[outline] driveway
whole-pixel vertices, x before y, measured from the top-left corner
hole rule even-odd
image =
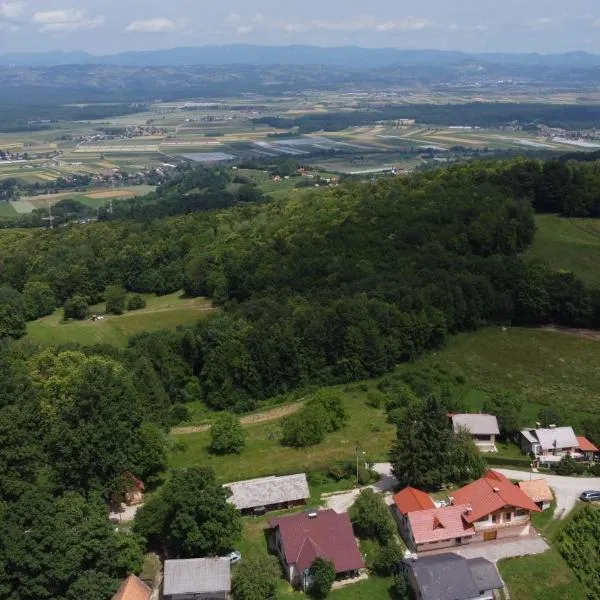
[[[379,463],[374,465],[373,469],[380,475],[380,480],[373,485],[342,492],[336,492],[329,494],[324,494],[322,497],[325,502],[326,508],[332,509],[336,512],[341,513],[346,513],[354,503],[357,497],[363,489],[371,488],[377,492],[385,494],[385,499],[388,505],[393,504],[392,493],[398,484],[397,479],[392,475],[390,463]]]
[[[600,477],[588,478],[570,477],[537,473],[532,473],[514,470],[502,469],[495,469],[510,479],[520,480],[541,479],[546,480],[554,492],[557,504],[555,513],[555,517],[560,519],[567,515],[573,508],[579,496],[583,491],[590,490],[600,490]]]
[[[122,505],[122,509],[121,512],[111,512],[109,515],[109,519],[114,522],[123,523],[127,523],[133,521],[138,510],[142,506],[141,504],[133,506]]]
[[[549,546],[539,534],[535,533],[521,538],[509,538],[502,540],[469,544],[463,546],[446,548],[425,553],[425,555],[444,553],[448,552],[460,555],[467,559],[482,557],[494,563],[505,558],[517,557],[538,554],[545,552]]]

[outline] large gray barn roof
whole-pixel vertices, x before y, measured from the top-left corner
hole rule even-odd
[[[300,474],[279,477],[275,476],[223,484],[231,490],[233,495],[227,500],[241,510],[276,504],[304,500],[310,497],[306,475]]]
[[[180,560],[166,560],[164,566],[164,588],[163,592],[165,596],[180,594],[205,594],[213,592],[225,592],[229,593],[231,588],[230,559],[217,557],[215,558],[199,558]]]

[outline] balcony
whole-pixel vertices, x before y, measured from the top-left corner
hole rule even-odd
[[[512,527],[516,527],[525,525],[531,522],[529,515],[521,517],[516,517],[510,521],[506,521],[499,523],[493,523],[489,522],[481,523],[473,522],[473,527],[476,532],[494,531],[498,531],[504,529],[508,529]]]

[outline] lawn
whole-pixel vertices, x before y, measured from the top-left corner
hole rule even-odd
[[[572,271],[587,283],[595,287],[600,287],[600,219],[568,219],[553,215],[538,215],[536,219],[537,229],[533,245],[528,254],[545,260],[550,266],[559,271]]]
[[[324,442],[311,448],[299,449],[283,447],[278,441],[280,421],[244,425],[246,436],[246,447],[240,456],[212,456],[207,450],[210,436],[209,432],[204,432],[173,436],[179,450],[172,453],[170,467],[179,468],[195,465],[211,465],[221,481],[232,481],[275,474],[287,474],[328,468],[333,463],[340,460],[355,461],[355,449],[357,442],[365,453],[367,460],[375,462],[385,460],[395,434],[394,427],[386,422],[384,411],[367,406],[365,402],[366,393],[357,388],[338,388],[349,416],[349,422],[343,429],[328,436]]]
[[[525,557],[507,559],[499,562],[498,567],[510,593],[511,600],[587,600],[586,591],[569,566],[555,547],[551,548],[543,554]],[[585,506],[579,502],[566,519],[560,521],[552,518],[557,504],[553,501],[550,508],[543,512],[532,515],[532,522],[540,534],[551,544],[555,541],[559,533],[569,522],[577,512]]]
[[[510,593],[511,600],[586,600],[586,592],[560,554],[557,549],[552,548],[542,554],[524,557],[507,559],[499,562],[498,567]]]
[[[9,218],[16,217],[17,213],[11,203],[7,202],[0,202],[0,217]]]
[[[63,309],[58,309],[50,316],[28,323],[26,339],[37,344],[53,344],[78,343],[83,345],[106,344],[122,347],[126,346],[128,339],[133,335],[140,332],[174,328],[180,325],[192,324],[212,312],[211,304],[207,300],[200,298],[191,299],[182,297],[180,292],[160,297],[146,295],[147,308],[136,311],[128,312],[120,316],[108,315],[101,321],[88,320],[63,322]],[[92,312],[103,312],[103,304],[92,308]]]
[[[525,399],[525,415],[531,422],[535,422],[540,407],[564,405],[582,420],[591,415],[597,417],[600,412],[600,398],[597,393],[600,386],[600,342],[558,332],[536,329],[514,328],[488,328],[476,332],[460,334],[452,338],[446,348],[424,358],[422,362],[432,364],[440,364],[464,376],[469,387],[476,391],[467,391],[466,400],[472,409],[479,410],[485,397],[489,392],[514,391]]]

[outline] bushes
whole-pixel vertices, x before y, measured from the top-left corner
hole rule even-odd
[[[119,315],[123,314],[125,310],[126,292],[122,286],[118,285],[112,285],[107,287],[105,294],[106,298],[106,312],[110,314]]]
[[[136,294],[130,297],[127,302],[127,311],[133,311],[142,309],[146,307],[146,302],[141,296]]]
[[[323,441],[326,435],[343,427],[347,420],[347,415],[339,397],[333,391],[322,391],[306,403],[302,409],[284,421],[282,427],[282,437],[281,444],[298,448],[316,445]]]
[[[600,598],[600,537],[600,510],[596,507],[588,505],[580,512],[576,513],[570,522],[560,533],[558,539],[558,549],[581,582],[586,586],[590,599]]]
[[[88,314],[89,302],[88,298],[80,295],[75,295],[64,303],[64,318],[67,319],[84,320]]]
[[[209,447],[210,452],[217,454],[229,454],[240,453],[244,447],[245,443],[245,435],[239,420],[234,416],[228,413],[222,413],[216,420],[211,427],[210,434],[211,441]]]
[[[512,466],[527,470],[531,468],[532,459],[526,456],[520,457],[507,457],[499,456],[489,453],[485,455],[485,460],[489,467],[496,466]]]
[[[329,560],[321,558],[316,558],[311,565],[310,570],[310,578],[311,582],[308,591],[311,597],[320,600],[327,597],[335,580],[336,574],[336,570],[334,564]]]
[[[389,509],[382,495],[375,493],[373,489],[365,489],[360,494],[350,510],[350,517],[357,533],[361,537],[374,539],[383,544],[388,543],[394,536],[396,529],[395,523]]]

